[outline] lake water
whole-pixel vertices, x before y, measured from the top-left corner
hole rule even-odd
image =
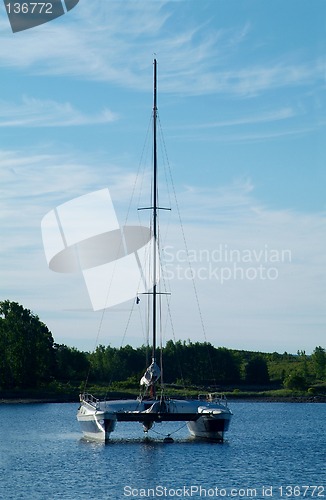
[[[141,425],[132,423],[120,423],[112,435],[112,442],[106,445],[88,442],[82,439],[76,419],[77,404],[0,404],[0,451],[1,497],[5,500],[13,499],[44,500],[50,499],[75,500],[91,499],[186,498],[254,498],[259,499],[274,498],[326,498],[326,404],[231,402],[230,406],[234,414],[226,442],[222,444],[195,441],[188,437],[188,431],[184,427],[174,434],[174,444],[163,444],[161,434],[149,433],[154,440],[145,443]],[[165,424],[157,424],[154,430],[163,435],[168,432]],[[176,432],[183,424],[172,423],[173,428]]]

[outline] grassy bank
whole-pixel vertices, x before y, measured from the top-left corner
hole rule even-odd
[[[299,401],[308,402],[326,402],[326,384],[320,384],[320,385],[299,391],[298,390],[280,389],[266,390],[266,388],[255,387],[252,389],[247,386],[245,390],[237,388],[220,388],[217,392],[222,393],[226,396],[228,400],[245,400],[266,401],[295,402]],[[72,383],[61,384],[56,382],[46,387],[0,391],[0,402],[78,402],[80,393],[84,391],[84,384],[70,384]],[[93,384],[86,388],[88,392],[99,398],[118,399],[137,397],[139,393],[139,388],[135,385],[131,385],[125,382],[121,382],[108,386],[101,384]],[[204,394],[217,391],[210,388],[192,386],[186,389],[174,385],[165,387],[165,393],[167,397],[190,398],[195,398],[200,394]]]

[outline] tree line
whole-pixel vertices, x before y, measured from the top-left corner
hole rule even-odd
[[[52,334],[43,322],[29,310],[17,303],[6,300],[0,303],[0,389],[32,388],[44,387],[54,381],[68,383],[79,383],[86,379],[94,383],[107,384],[126,381],[131,385],[136,385],[150,362],[150,352],[147,346],[135,348],[129,345],[119,348],[100,345],[92,352],[84,352],[72,347],[55,343]],[[262,353],[216,347],[207,342],[175,341],[169,340],[163,348],[163,383],[184,386],[197,386],[221,388],[233,387],[286,387],[290,389],[305,389],[316,384],[326,383],[326,350],[318,345],[310,356],[299,350],[296,354]]]

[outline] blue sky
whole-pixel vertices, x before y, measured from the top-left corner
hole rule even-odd
[[[171,236],[165,242],[167,258],[174,262],[171,305],[174,321],[173,331],[166,329],[165,338],[200,340],[232,348],[282,352],[311,351],[318,345],[325,345],[326,258],[325,205],[325,81],[326,69],[325,2],[248,0],[244,2],[225,0],[91,0],[83,0],[66,15],[40,27],[12,34],[3,5],[0,11],[0,205],[0,264],[1,300],[15,300],[33,311],[50,327],[56,342],[92,350],[100,324],[100,342],[119,346],[122,340],[136,346],[144,342],[139,319],[132,320],[125,336],[125,327],[132,304],[127,302],[103,315],[92,311],[81,275],[62,275],[50,271],[45,260],[40,226],[45,214],[62,203],[98,189],[109,188],[120,220],[124,220],[147,132],[152,106],[152,61],[154,52],[158,60],[159,84],[159,112],[188,246],[192,253],[198,299],[205,328],[203,335],[193,292],[179,248],[184,241],[177,231],[177,210],[168,216],[162,215],[162,224],[168,222]],[[275,269],[271,279],[252,278],[255,274],[234,274],[234,263],[246,270],[262,263],[251,261],[261,252],[274,251],[274,263],[269,252],[265,267]],[[228,262],[226,253],[218,260],[220,249],[238,250],[241,262]],[[220,267],[231,269],[232,277],[221,284]],[[244,263],[244,252],[250,253],[251,262]],[[280,258],[286,249],[291,258]]]

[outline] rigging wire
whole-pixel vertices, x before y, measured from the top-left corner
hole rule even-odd
[[[168,157],[166,145],[161,124],[159,117],[158,116],[159,127],[161,138],[166,160],[168,168],[169,176],[172,188],[174,199],[175,205],[176,207],[184,245],[187,257],[189,254],[189,252],[184,229],[177,197],[171,169]],[[194,279],[192,279],[192,284],[199,315],[202,330],[207,348],[207,353],[210,365],[214,383],[215,386],[216,383],[212,360],[211,357],[208,344],[206,330],[201,309],[197,289],[196,284]],[[187,263],[191,272],[191,276],[195,276],[194,275],[190,260],[188,259]]]
[[[167,299],[166,303],[167,307],[168,314],[166,320],[166,321],[170,320],[170,326],[174,343],[174,349],[176,354],[179,371],[181,380],[182,380],[183,388],[186,389],[186,385],[185,380],[183,374],[182,366],[179,354],[177,347],[177,342],[172,316],[170,302],[168,298]],[[163,279],[163,283],[166,296],[171,294],[167,292],[166,283],[165,279]]]
[[[163,331],[162,326],[162,304],[161,295],[159,295],[159,322],[160,342],[160,362],[161,378],[160,376],[161,383],[161,387],[165,386],[164,385],[163,368],[163,340],[162,335]]]
[[[176,433],[183,429],[187,424],[185,421],[180,427],[173,431],[167,434],[161,433],[163,432],[155,431],[154,428],[149,429],[148,433],[149,432],[151,432],[156,434],[162,436],[170,437],[171,435]]]
[[[130,198],[124,222],[124,226],[126,226],[128,221],[131,208],[132,204],[135,194],[136,187],[140,176],[141,168],[144,165],[143,162],[146,146],[148,147],[149,141],[149,136],[151,125],[151,120],[150,118],[148,125],[145,139],[142,150],[140,159],[138,165],[138,167],[134,181]],[[103,326],[104,318],[106,311],[106,307],[102,311],[100,318],[96,336],[93,351],[94,352],[98,346],[100,334]],[[117,263],[117,259],[115,259],[114,267],[110,282],[108,288],[106,296],[105,303],[107,303],[108,298],[110,294],[111,290],[112,283]],[[126,328],[124,332],[122,344],[121,342],[120,347],[121,348],[125,338],[134,308],[134,300],[133,302],[127,322]],[[84,388],[83,392],[85,393],[87,388],[90,375],[91,371],[91,366],[90,364],[84,384]],[[121,248],[123,245],[123,237],[121,237],[117,251],[117,256],[120,254]],[[140,188],[139,197],[140,197],[142,188],[144,175],[141,178],[142,180]]]

